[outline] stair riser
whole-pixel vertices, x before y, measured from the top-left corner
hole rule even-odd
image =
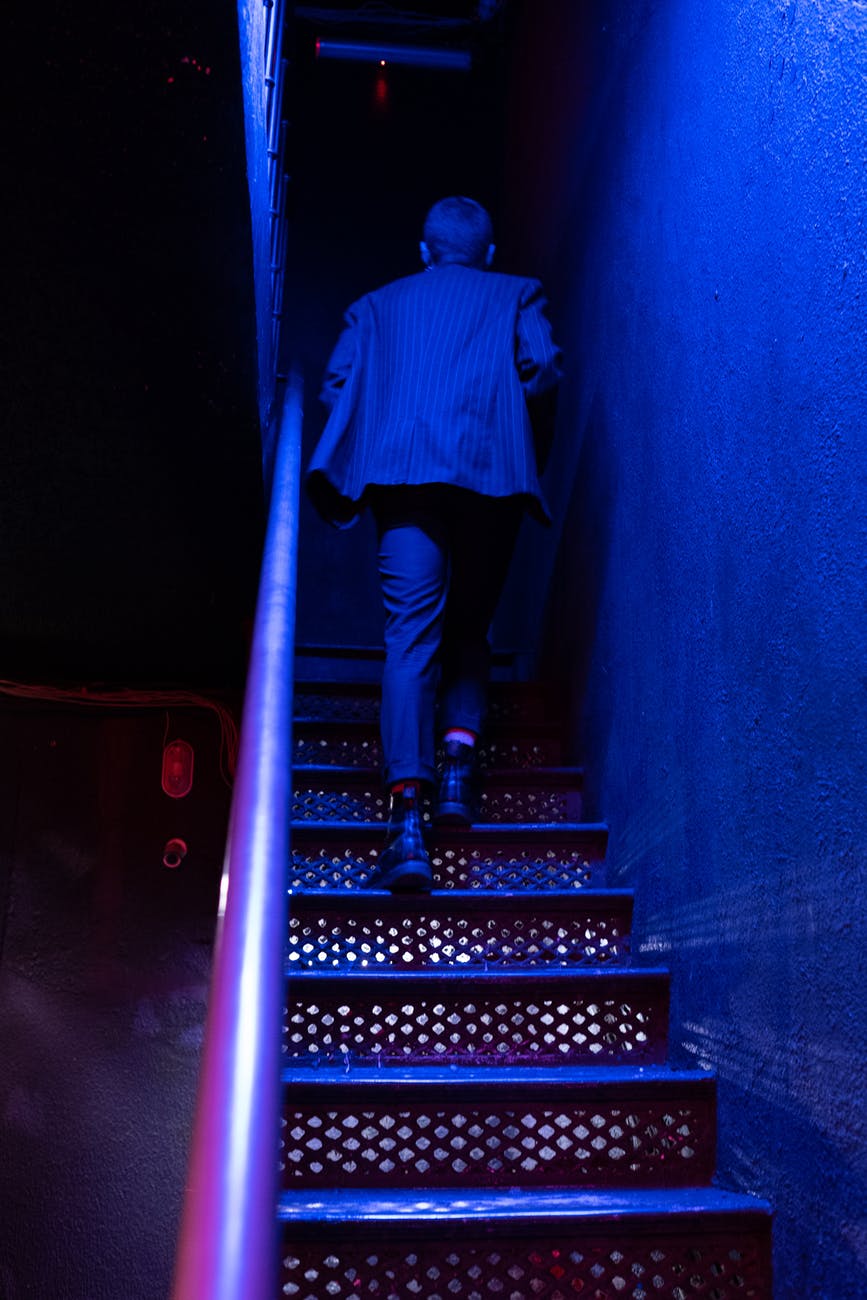
[[[452,1223],[433,1225],[426,1231],[413,1233],[412,1225],[394,1222],[363,1225],[361,1233],[348,1235],[343,1224],[330,1223],[322,1241],[310,1240],[308,1225],[294,1235],[290,1222],[283,1238],[281,1293],[296,1300],[343,1300],[372,1296],[398,1300],[490,1300],[491,1295],[510,1300],[567,1300],[583,1294],[596,1300],[642,1300],[700,1295],[707,1300],[772,1300],[769,1228],[748,1231],[698,1219],[678,1230],[664,1224],[604,1224],[579,1232],[567,1224],[553,1235],[547,1225],[524,1237],[514,1223],[490,1221],[483,1236],[476,1223],[472,1237]]]
[[[485,1100],[408,1102],[371,1096],[336,1105],[317,1098],[303,1102],[293,1099],[291,1089],[285,1106],[281,1148],[283,1188],[367,1187],[579,1187],[585,1188],[674,1187],[708,1184],[714,1172],[715,1110],[712,1095],[692,1099],[635,1097],[613,1101],[601,1096],[591,1102],[576,1103],[573,1098],[499,1101],[493,1093]]]
[[[356,779],[318,775],[314,781],[304,779],[304,773],[298,773],[293,786],[292,818],[296,821],[386,822],[388,814],[388,797],[378,776]],[[503,781],[488,782],[481,801],[479,820],[485,822],[552,824],[580,821],[582,816],[582,796],[578,789],[539,787]],[[425,819],[430,820],[430,803],[425,806]]]
[[[378,682],[365,685],[310,683],[295,684],[295,712],[299,718],[333,722],[367,722],[379,725],[381,687]],[[533,726],[549,721],[554,713],[545,692],[538,684],[494,682],[490,686],[488,725],[496,728],[526,724]]]
[[[561,834],[552,830],[535,835],[525,832],[520,836],[472,831],[459,835],[433,834],[430,849],[435,889],[528,890],[575,890],[605,887],[605,834]],[[289,888],[295,890],[363,888],[374,869],[385,839],[377,827],[374,835],[353,834],[351,827],[337,829],[304,825],[292,828],[292,858]]]
[[[497,969],[543,969],[629,964],[631,905],[611,906],[607,913],[581,907],[580,895],[575,901],[573,914],[544,913],[544,899],[509,914],[498,908],[496,915],[441,915],[434,907],[428,915],[420,903],[403,915],[353,912],[350,905],[340,913],[332,908],[315,911],[315,901],[298,895],[293,900],[289,922],[288,949],[289,969],[328,970],[374,970],[458,967],[462,970]]]
[[[343,1061],[359,1064],[597,1064],[660,1064],[665,1060],[669,985],[662,979],[575,975],[569,978],[569,988],[544,973],[522,983],[504,976],[485,983],[473,975],[398,988],[396,978],[379,981],[373,976],[293,976],[288,980],[284,1044],[286,1059],[300,1065]]]

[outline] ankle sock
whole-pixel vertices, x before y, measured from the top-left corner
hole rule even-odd
[[[405,792],[418,798],[420,794],[421,786],[421,782],[414,779],[408,779],[394,783],[390,788],[391,795],[399,795]]]
[[[455,741],[469,746],[474,748],[477,738],[476,733],[470,730],[462,728],[450,728],[445,731],[443,738],[444,742]]]

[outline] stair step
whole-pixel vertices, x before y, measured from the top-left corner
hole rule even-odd
[[[293,763],[298,764],[357,766],[368,769],[382,767],[382,753],[378,725],[373,721],[361,719],[313,719],[297,712],[293,725]],[[533,768],[560,765],[563,760],[561,728],[558,724],[522,722],[502,728],[480,745],[480,757],[483,767]]]
[[[442,889],[468,888],[483,890],[573,890],[605,887],[604,857],[607,844],[607,827],[599,823],[565,823],[554,826],[529,824],[513,825],[480,824],[470,828],[434,828],[430,845],[435,887]],[[292,867],[289,885],[290,889],[362,888],[370,876],[384,841],[381,823],[307,821],[292,823]]]
[[[553,693],[528,684],[499,684],[492,689],[492,732],[481,753],[485,773],[484,822],[469,829],[428,827],[436,889],[429,895],[394,896],[365,888],[383,847],[387,802],[381,784],[378,661],[369,655],[362,681],[325,682],[324,658],[296,688],[281,1154],[282,1294],[301,1300],[492,1300],[597,1300],[706,1297],[710,1300],[771,1300],[770,1210],[766,1203],[713,1188],[717,1081],[708,1073],[666,1067],[670,979],[666,970],[630,966],[632,894],[605,890],[607,827],[581,821],[582,771],[566,765]]]
[[[766,1202],[713,1188],[642,1191],[446,1191],[438,1189],[377,1195],[366,1192],[283,1192],[278,1209],[283,1226],[281,1287],[296,1300],[346,1300],[350,1297],[376,1295],[401,1300],[477,1300],[497,1294],[511,1300],[562,1300],[582,1293],[597,1300],[704,1297],[723,1300],[771,1300],[770,1209]]]
[[[481,820],[490,823],[510,822],[551,823],[580,821],[582,810],[581,786],[584,772],[579,767],[546,767],[535,769],[491,769],[487,771],[482,796]],[[309,764],[296,767],[293,772],[293,818],[300,820],[384,821],[388,815],[388,794],[383,787],[380,770],[349,766]],[[430,806],[428,801],[425,816],[429,820]]]
[[[590,967],[572,971],[389,971],[385,978],[376,971],[344,973],[294,971],[287,977],[284,1049],[286,1061],[315,1067],[323,1063],[421,1065],[434,1064],[608,1064],[612,1063],[663,1064],[666,1052],[669,993],[668,972],[654,967],[640,970]]]
[[[294,682],[295,715],[311,720],[352,720],[379,723],[381,688],[378,680],[363,682],[327,681],[312,679]],[[556,702],[550,689],[537,682],[493,681],[489,688],[489,723],[494,727],[523,722],[530,723],[555,720]]]
[[[662,1068],[577,1069],[563,1066],[551,1069],[461,1069],[316,1071],[284,1071],[285,1096],[281,1164],[284,1187],[436,1187],[462,1185],[475,1187],[556,1186],[602,1187],[702,1185],[710,1182],[715,1162],[715,1078],[704,1071],[677,1072]]]
[[[626,965],[629,960],[633,897],[630,891],[590,891],[532,894],[452,890],[428,895],[391,895],[376,891],[360,891],[349,896],[346,890],[291,894],[287,959],[290,969],[331,970],[437,968],[481,969],[574,967],[584,965]]]
[[[300,643],[295,645],[296,684],[307,685],[320,684],[323,689],[359,687],[378,691],[384,666],[385,654],[383,645],[328,645]],[[530,678],[534,656],[525,649],[495,647],[491,655],[490,688],[493,694],[499,687],[515,689],[537,686]]]

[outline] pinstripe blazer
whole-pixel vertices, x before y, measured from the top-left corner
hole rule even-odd
[[[536,516],[549,518],[538,480],[533,435],[526,400],[551,388],[559,380],[561,353],[553,342],[540,282],[448,263],[399,280],[361,298],[347,310],[343,332],[328,363],[320,397],[332,410],[307,472],[307,492],[322,515],[340,527],[353,523],[362,508],[365,489],[372,485],[445,483],[496,497],[521,495]]]

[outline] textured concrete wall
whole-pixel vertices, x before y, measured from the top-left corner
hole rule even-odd
[[[550,74],[523,87],[540,132],[548,122],[558,144],[557,164],[528,181],[545,205],[545,255],[573,368],[563,393],[559,452],[550,484],[561,514],[548,613],[547,667],[570,676],[575,746],[584,749],[590,773],[591,812],[609,819],[615,881],[637,888],[637,934],[645,959],[669,961],[674,975],[673,1056],[714,1067],[720,1075],[722,1183],[768,1196],[776,1205],[777,1297],[855,1298],[867,1293],[866,1154],[862,1077],[865,1050],[863,867],[864,854],[867,483],[865,344],[867,133],[867,5],[847,0],[613,0],[584,7],[584,31],[577,31],[566,4],[531,5],[539,43],[552,51]],[[557,123],[544,97],[569,64],[591,84],[576,118]]]

